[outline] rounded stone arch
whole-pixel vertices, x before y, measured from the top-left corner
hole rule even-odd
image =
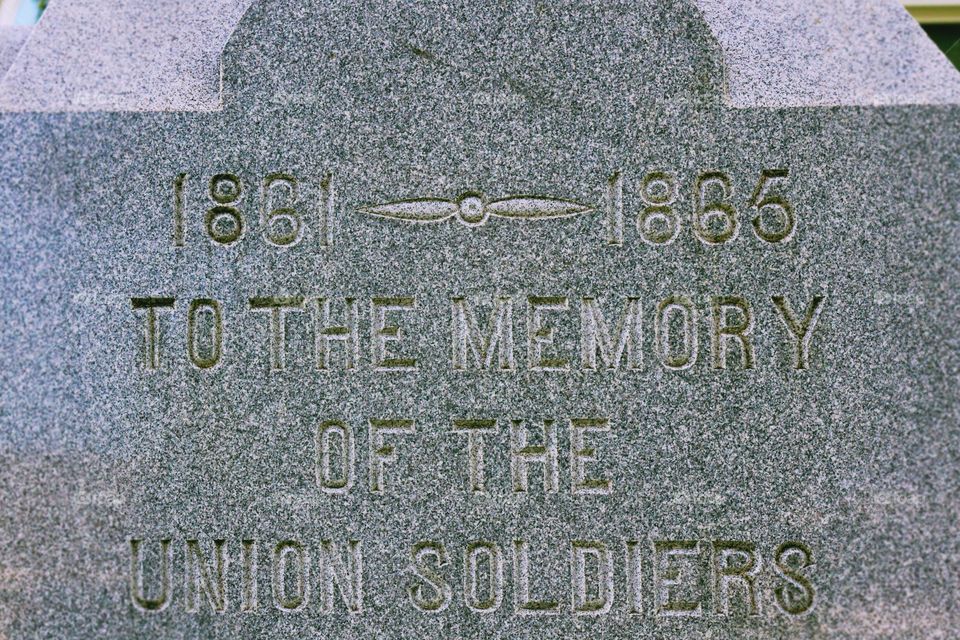
[[[417,96],[436,108],[454,108],[449,96],[464,96],[462,107],[514,102],[536,107],[564,105],[590,112],[610,109],[612,104],[674,104],[722,101],[724,82],[722,58],[718,43],[694,0],[516,0],[509,2],[494,0],[425,1],[403,0],[351,0],[334,4],[317,0],[254,0],[229,40],[222,57],[224,109],[256,104],[266,108],[285,107],[307,110],[339,100],[382,107]],[[432,100],[442,94],[447,100]]]

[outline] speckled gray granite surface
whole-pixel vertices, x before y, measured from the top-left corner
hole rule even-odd
[[[727,0],[696,0],[724,53],[730,104],[741,107],[764,106],[768,107],[850,105],[957,104],[960,93],[960,76],[898,0],[749,0],[738,2]]]
[[[131,111],[217,111],[221,108],[220,57],[223,47],[253,0],[52,0],[28,40],[19,40],[4,50],[5,31],[0,31],[0,111],[67,112]],[[716,39],[723,61],[727,103],[739,107],[779,107],[852,105],[957,104],[960,100],[960,80],[951,65],[897,0],[690,0]]]
[[[0,78],[2,78],[15,59],[18,53],[21,49],[30,33],[31,29],[29,26],[0,26]]]
[[[222,111],[0,115],[0,543],[0,637],[9,638],[949,638],[960,625],[958,267],[958,107],[942,105],[746,109],[729,106],[722,52],[697,6],[687,2],[328,3],[260,0],[248,11],[224,51]]]

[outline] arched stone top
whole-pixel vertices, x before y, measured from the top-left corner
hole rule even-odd
[[[382,102],[418,97],[430,101],[430,91],[463,97],[461,108],[501,101],[522,101],[532,106],[553,104],[585,109],[621,101],[630,103],[720,101],[724,89],[720,50],[700,12],[689,0],[571,0],[549,2],[477,0],[450,2],[359,0],[335,3],[317,1],[258,0],[251,6],[228,43],[223,55],[224,103],[309,105],[331,101]]]

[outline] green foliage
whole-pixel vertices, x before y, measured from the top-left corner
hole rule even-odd
[[[943,25],[924,25],[924,29],[931,38],[952,62],[960,69],[960,24],[945,24]]]

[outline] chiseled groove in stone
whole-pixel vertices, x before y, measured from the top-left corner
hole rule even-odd
[[[27,26],[5,26],[0,28],[0,79],[2,79],[6,72],[13,63],[16,58],[18,53],[24,46],[31,32],[31,27]]]

